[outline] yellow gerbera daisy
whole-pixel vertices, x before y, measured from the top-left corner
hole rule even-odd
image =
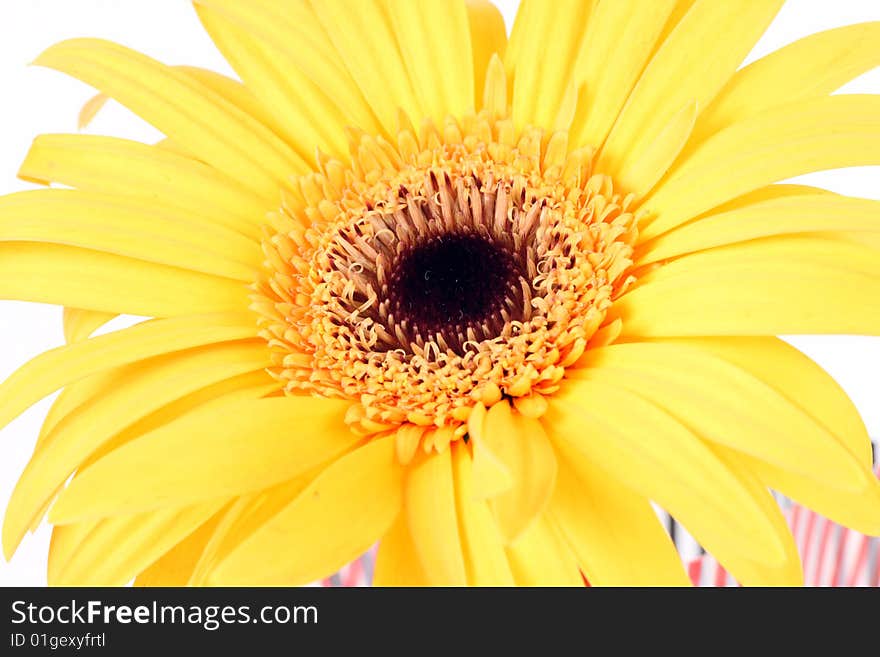
[[[54,528],[48,566],[49,582],[61,584],[303,584],[331,573],[378,542],[375,584],[682,584],[689,579],[650,502],[669,510],[743,584],[798,584],[802,567],[791,536],[768,488],[779,491],[858,531],[880,534],[880,485],[872,475],[870,443],[858,414],[844,393],[819,367],[773,335],[799,333],[880,333],[880,218],[877,203],[776,181],[820,169],[880,163],[880,97],[828,94],[880,62],[880,23],[853,25],[810,36],[737,71],[783,0],[524,0],[508,41],[499,11],[485,0],[196,0],[206,29],[244,82],[192,67],[172,67],[105,40],[75,39],[49,48],[36,63],[71,74],[132,109],[168,136],[156,146],[82,134],[39,136],[21,168],[22,178],[52,187],[0,198],[0,296],[63,305],[67,345],[38,356],[0,385],[0,425],[61,388],[8,507],[2,534],[6,555],[47,515]],[[119,312],[155,318],[99,337],[87,337]]]

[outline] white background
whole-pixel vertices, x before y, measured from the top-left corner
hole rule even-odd
[[[95,93],[83,84],[54,72],[27,65],[48,45],[66,38],[84,36],[109,38],[169,63],[205,66],[226,73],[232,72],[201,30],[191,6],[184,0],[0,0],[0,194],[30,187],[14,177],[33,137],[39,133],[75,132],[78,108]],[[852,396],[873,435],[880,437],[880,338],[828,336],[792,339],[794,343],[824,366]],[[840,25],[880,19],[879,0],[790,0],[748,59],[754,59],[808,34]],[[63,343],[60,308],[0,300],[0,380],[35,355]],[[0,509],[2,513],[18,475],[30,455],[38,429],[51,400],[44,400],[0,432]],[[0,558],[0,585],[45,585],[45,563],[49,532],[45,525],[26,539],[9,565]],[[820,173],[803,177],[800,181],[857,196],[880,198],[880,167]],[[113,103],[91,125],[88,131],[150,141],[159,139],[160,134]],[[880,93],[880,69],[846,86],[845,92]],[[518,2],[497,0],[510,27]],[[878,299],[866,299],[866,303],[879,303]]]

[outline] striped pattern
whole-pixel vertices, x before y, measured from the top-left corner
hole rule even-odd
[[[373,547],[361,557],[352,562],[330,577],[323,579],[320,584],[324,587],[368,587],[372,581],[373,567],[375,560],[376,547]]]

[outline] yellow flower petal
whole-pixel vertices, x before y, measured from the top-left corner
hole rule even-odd
[[[265,398],[279,392],[280,386],[266,371],[260,370],[225,379],[200,389],[176,400],[132,424],[96,450],[81,464],[84,469],[122,445],[126,444],[191,412],[196,408],[206,411],[210,408],[221,408],[227,404],[233,404],[243,400],[255,400]]]
[[[336,51],[330,38],[335,26],[330,25],[328,31],[322,26],[316,11],[305,2],[279,4],[273,0],[252,0],[244,4],[238,0],[196,0],[197,10],[210,34],[215,37],[221,36],[214,28],[216,21],[209,22],[208,13],[226,18],[226,25],[234,24],[250,34],[275,61],[275,67],[301,81],[300,70],[315,87],[305,85],[301,88],[310,96],[307,104],[319,107],[329,100],[344,113],[348,120],[344,125],[354,125],[371,132],[380,132],[382,127],[374,115],[369,104],[348,71],[341,55]],[[230,59],[234,68],[240,64],[238,50],[234,55],[230,44],[222,36],[218,45]],[[359,38],[352,44],[360,44],[363,40]],[[327,116],[336,116],[338,112],[333,111]],[[204,13],[203,8],[211,10]]]
[[[96,87],[128,107],[187,150],[257,192],[271,197],[280,187],[285,185],[291,173],[305,170],[307,164],[268,129],[217,94],[185,74],[129,49],[110,42],[96,39],[73,39],[52,46],[36,59],[34,63],[62,71]]]
[[[503,64],[498,54],[494,54],[491,58],[486,73],[486,79],[482,97],[483,101],[483,108],[488,112],[490,116],[497,118],[505,115],[507,111],[508,96],[507,83],[507,79]]]
[[[514,583],[505,552],[501,533],[487,502],[482,500],[475,500],[472,489],[473,481],[472,458],[468,447],[458,440],[451,448],[452,454],[452,462],[457,512],[468,584],[472,586],[512,586]]]
[[[738,478],[750,493],[755,502],[760,505],[767,520],[771,523],[783,549],[784,556],[780,563],[771,565],[759,560],[745,558],[733,545],[723,542],[712,542],[704,541],[704,546],[740,584],[748,586],[803,586],[803,569],[799,553],[793,536],[777,502],[773,498],[765,486],[747,469],[742,467],[742,462],[731,454],[729,450],[719,449],[719,456],[724,463]]]
[[[401,513],[388,531],[381,539],[377,552],[372,585],[378,587],[405,586],[427,586],[429,581],[424,573],[411,536],[409,531],[405,513]]]
[[[416,97],[422,110],[421,118],[431,117],[438,125],[442,125],[447,115],[459,117],[475,110],[473,61],[469,19],[464,0],[423,0],[417,3],[410,0],[386,0],[385,10],[390,17],[404,63]]]
[[[406,511],[409,530],[423,569],[431,586],[464,586],[467,582],[456,508],[455,493],[452,474],[451,451],[447,449],[440,453],[435,453],[410,465],[406,480],[404,507]]]
[[[603,143],[656,46],[662,32],[676,5],[676,0],[616,0],[612,2],[600,2],[588,21],[577,64],[578,75],[577,82],[583,82],[578,112],[571,128],[572,144],[598,147]]]
[[[486,425],[488,418],[488,414],[481,402],[475,406],[468,420],[468,433],[473,451],[473,460],[474,482],[473,491],[474,499],[481,500],[494,497],[510,489],[513,484],[513,478],[510,470],[493,450],[493,442],[486,439]],[[499,407],[493,414],[493,432],[497,433],[507,426],[503,423],[510,413],[501,407],[510,408],[506,401],[495,404],[492,408]]]
[[[65,385],[54,400],[41,426],[36,446],[37,450],[61,420],[78,407],[93,397],[101,394],[116,383],[119,371],[125,367],[121,366],[99,372]]]
[[[864,303],[864,299],[880,296],[880,262],[877,250],[854,243],[809,236],[785,236],[735,244],[687,255],[641,277],[638,284],[617,300],[609,312],[609,317],[623,319],[623,337],[649,337],[707,335],[771,335],[827,333],[877,334],[880,330],[880,305]]]
[[[165,205],[181,208],[256,239],[260,237],[259,226],[264,220],[267,211],[277,207],[276,193],[269,199],[263,199],[249,192],[234,181],[205,164],[158,147],[112,137],[84,135],[41,135],[35,139],[19,171],[19,178],[42,184],[59,183],[84,190],[135,198],[144,203],[158,202]]]
[[[597,169],[615,177],[625,163],[640,159],[645,151],[687,102],[695,101],[698,108],[704,107],[714,97],[735,71],[782,6],[784,0],[730,0],[720,3],[715,0],[697,0],[660,47],[646,67],[610,133],[597,163]]]
[[[330,574],[364,552],[387,531],[400,511],[402,502],[403,469],[395,460],[394,435],[377,439],[341,458],[321,473],[297,498],[242,542],[211,574],[210,581],[215,584],[249,585],[284,582],[289,585],[304,584]]]
[[[126,437],[132,437],[145,432],[164,422],[163,418],[172,418],[189,411],[193,407],[218,397],[222,397],[239,391],[253,398],[259,398],[279,390],[283,385],[262,369],[225,379],[184,397],[136,422],[117,437],[121,440]],[[90,402],[123,381],[129,368],[125,365],[103,371],[67,385],[63,388],[50,409],[41,428],[36,447],[36,452],[47,442],[47,438],[55,436],[54,430],[61,421],[78,408]],[[137,369],[136,363],[132,369]]]
[[[832,433],[839,442],[849,450],[863,467],[870,468],[872,461],[871,441],[856,408],[838,384],[821,367],[792,347],[777,338],[687,338],[679,341],[708,351],[742,368],[771,386]],[[791,497],[839,523],[868,534],[880,533],[880,483],[870,479],[867,488],[857,493],[818,485],[815,479],[727,449],[725,458],[739,460],[766,485]]]
[[[755,474],[765,486],[774,489],[822,515],[862,533],[873,536],[880,536],[880,483],[876,479],[868,483],[865,488],[858,491],[847,491],[817,485],[816,479],[760,460],[741,453],[733,455]]]
[[[357,11],[353,11],[348,0],[325,0],[312,6],[327,36],[380,123],[388,134],[397,134],[397,114],[399,107],[414,121],[418,121],[422,115],[414,89],[404,64],[391,21],[383,4],[375,0],[364,0],[358,4]]]
[[[556,483],[556,459],[553,449],[541,424],[537,420],[525,417],[512,410],[506,401],[493,406],[489,411],[483,433],[483,443],[510,475],[511,485],[509,489],[492,497],[491,505],[505,541],[509,543],[515,541],[544,511],[549,501]],[[475,441],[475,466],[476,462],[477,445]]]
[[[344,128],[350,121],[332,99],[295,64],[286,65],[289,60],[285,54],[240,28],[234,20],[205,6],[197,6],[200,20],[218,47],[258,100],[258,106],[270,113],[267,123],[307,161],[312,161],[317,148],[338,157],[345,157],[348,149]],[[255,9],[239,3],[239,11]]]
[[[226,501],[213,501],[182,509],[175,508],[102,520],[95,523],[84,523],[92,526],[87,535],[79,540],[66,538],[68,533],[78,533],[73,525],[55,527],[49,554],[48,584],[52,586],[123,586],[148,566],[210,518],[224,505]]]
[[[643,398],[616,385],[616,379],[605,376],[605,368],[590,369],[591,379],[575,379],[552,398],[545,424],[557,440],[566,440],[597,466],[646,497],[655,501],[679,519],[699,541],[727,544],[745,557],[773,566],[781,563],[784,553],[780,538],[761,508],[741,482],[712,452],[702,441],[666,412]]]
[[[676,29],[683,19],[695,4],[698,0],[676,0],[675,5],[669,17],[663,26],[663,30],[659,39],[657,48],[666,42],[672,32]]]
[[[640,197],[652,189],[673,163],[690,136],[697,113],[697,105],[693,102],[688,102],[679,112],[675,114],[648,146],[640,151],[640,155],[624,165],[616,181],[628,190]]]
[[[86,339],[92,335],[96,330],[114,318],[117,314],[81,309],[77,308],[65,307],[63,311],[63,325],[65,340],[68,343],[78,342]]]
[[[556,439],[553,443],[559,454],[559,474],[549,514],[558,526],[577,557],[580,568],[593,586],[688,586],[690,582],[676,549],[647,499],[618,482],[596,466],[564,440]]]
[[[591,0],[556,0],[551,3],[540,0],[523,0],[518,10],[505,56],[508,79],[513,81],[512,116],[518,127],[533,125],[549,129],[554,126],[559,109],[571,83],[575,57],[595,2]]]
[[[880,97],[867,95],[849,95],[817,99],[783,106],[741,121],[719,132],[701,144],[690,157],[679,162],[646,202],[645,207],[658,213],[657,217],[639,229],[642,239],[649,239],[669,230],[697,215],[766,184],[818,170],[880,163]]]
[[[473,60],[475,100],[480,103],[483,98],[487,70],[493,55],[503,58],[507,42],[507,33],[503,17],[497,7],[488,0],[465,0],[469,23]]]
[[[702,349],[731,363],[768,385],[834,435],[840,443],[848,449],[864,467],[870,468],[872,464],[872,447],[867,431],[856,407],[838,383],[821,367],[798,350],[778,338],[770,337],[766,338],[732,337],[712,338],[694,337],[662,341]]]
[[[272,108],[266,104],[262,103],[253,90],[253,85],[247,85],[227,76],[208,69],[192,66],[178,65],[174,67],[221,96],[250,116],[269,128],[277,135],[284,135],[285,124],[279,121],[270,113]],[[218,45],[218,40],[216,36],[211,36],[212,40]]]
[[[876,47],[880,38],[880,21],[845,26],[818,33],[796,41],[750,64],[732,77],[713,103],[702,112],[694,131],[692,144],[698,144],[721,129],[772,108],[829,94],[856,77],[880,65],[880,50]]]
[[[248,282],[252,281],[264,258],[257,243],[231,230],[175,209],[144,205],[141,201],[77,190],[50,189],[21,192],[0,197],[0,240],[56,243],[106,252],[179,268]]]
[[[226,311],[239,311],[248,306],[247,290],[242,282],[111,254],[63,245],[25,242],[0,243],[0,298],[54,304],[107,312],[160,317]]]
[[[223,515],[197,561],[187,584],[191,586],[204,586],[209,584],[209,579],[218,564],[225,559],[246,539],[282,510],[289,506],[317,476],[321,470],[319,466],[289,481],[238,497]]]
[[[819,195],[811,193],[803,195],[788,194],[739,206],[733,209],[713,213],[685,224],[650,241],[639,254],[636,264],[641,265],[709,248],[776,235],[832,231],[880,231],[880,201],[833,195]]]
[[[535,523],[521,536],[517,542],[507,548],[510,566],[517,586],[570,586],[574,587],[585,586],[574,555],[555,526],[544,516]]]
[[[88,100],[82,107],[78,116],[77,126],[79,130],[83,130],[87,128],[110,99],[108,96],[102,93],[98,93]]]
[[[31,405],[63,386],[101,371],[161,354],[203,345],[254,337],[255,330],[247,313],[219,313],[210,315],[196,315],[145,322],[126,329],[44,352],[21,367],[0,385],[0,426],[4,426]]]
[[[197,409],[186,415],[120,447],[78,474],[61,494],[50,511],[50,522],[60,524],[113,515],[132,513],[252,491],[283,481],[342,454],[359,439],[345,427],[343,419],[348,402],[307,397],[285,397],[228,403],[220,408]],[[168,468],[168,454],[174,454],[174,468]],[[106,490],[118,491],[117,495],[107,496]]]
[[[80,469],[84,469],[119,447],[198,408],[221,407],[228,403],[235,403],[240,400],[249,400],[260,399],[278,391],[280,385],[264,371],[255,371],[223,380],[205,387],[170,403],[132,424],[92,452],[82,463]],[[60,488],[55,491],[53,491],[48,502],[34,515],[29,528],[33,532],[38,528]],[[37,451],[44,447],[55,434],[49,434],[37,445]],[[7,544],[6,548],[10,556],[16,544],[10,539]]]
[[[116,371],[110,384],[67,415],[46,435],[20,477],[10,499],[4,524],[4,542],[9,552],[19,542],[25,531],[56,491],[79,466],[97,449],[121,431],[165,406],[209,385],[248,372],[260,370],[269,365],[269,356],[264,344],[254,341],[223,344],[175,353],[140,362]],[[132,408],[132,400],[138,400],[137,406]]]
[[[195,567],[214,531],[225,514],[225,510],[221,510],[141,572],[134,581],[134,586],[141,587],[154,587],[185,586],[191,577]]]
[[[826,428],[771,386],[730,362],[717,357],[705,350],[682,343],[653,342],[618,344],[596,351],[585,360],[583,369],[574,374],[578,379],[587,378],[596,382],[591,388],[603,382],[626,388],[656,404],[706,440],[728,446],[784,468],[812,477],[823,485],[851,491],[863,490],[872,477],[869,466],[864,465]]]

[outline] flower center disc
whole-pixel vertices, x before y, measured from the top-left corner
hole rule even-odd
[[[455,352],[461,352],[469,328],[476,327],[488,337],[495,337],[500,333],[504,321],[500,313],[520,287],[519,280],[523,273],[522,265],[505,248],[486,237],[469,234],[450,234],[428,240],[404,254],[394,265],[388,288],[389,311],[408,324],[417,334],[440,336]],[[520,312],[507,316],[521,321]]]
[[[632,249],[637,233],[632,196],[621,197],[607,176],[591,174],[592,150],[568,151],[566,133],[548,134],[528,126],[518,133],[511,121],[481,113],[458,121],[448,118],[441,131],[427,121],[417,133],[404,128],[393,145],[380,136],[352,135],[351,164],[321,159],[318,171],[301,177],[272,221],[273,232],[264,240],[267,273],[256,285],[253,300],[273,356],[272,374],[285,382],[287,392],[351,399],[354,404],[347,419],[353,430],[366,434],[379,433],[409,424],[465,435],[470,412],[481,403],[487,407],[506,397],[523,413],[541,414],[543,396],[556,391],[565,372],[594,341],[600,341],[607,308],[629,283]]]

